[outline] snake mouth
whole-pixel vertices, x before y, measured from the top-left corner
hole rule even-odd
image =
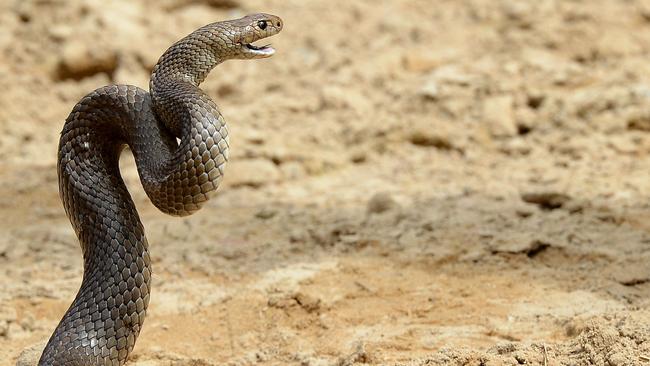
[[[268,57],[272,56],[275,52],[275,50],[270,44],[262,46],[257,46],[253,44],[249,43],[247,43],[243,45],[245,52],[253,55],[257,57]]]

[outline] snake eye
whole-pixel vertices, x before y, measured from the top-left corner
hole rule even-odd
[[[267,22],[263,20],[258,21],[258,24],[257,24],[259,28],[263,30],[266,29],[267,25]]]

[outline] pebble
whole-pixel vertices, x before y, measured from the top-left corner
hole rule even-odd
[[[632,130],[637,130],[646,132],[650,132],[650,113],[637,113],[632,115],[627,118],[627,129]]]
[[[439,84],[454,84],[460,86],[469,86],[476,82],[476,77],[468,72],[462,68],[454,65],[449,65],[447,66],[443,66],[435,70],[430,76]]]
[[[403,66],[405,70],[413,72],[428,72],[434,69],[439,66],[442,61],[438,55],[432,54],[426,54],[422,52],[412,52],[403,56],[402,61]]]
[[[236,160],[230,163],[226,169],[225,178],[225,182],[233,187],[247,186],[254,187],[260,187],[270,183],[276,182],[280,179],[281,173],[274,163],[265,159],[251,159],[247,160]]]
[[[48,32],[51,37],[56,41],[62,41],[66,39],[71,36],[74,32],[73,28],[67,25],[61,24],[57,25],[55,25],[49,28],[48,27]]]
[[[531,152],[532,148],[530,144],[525,140],[516,136],[515,138],[508,140],[500,147],[500,151],[506,154],[515,156],[520,155],[527,155]]]
[[[294,295],[294,298],[300,306],[308,312],[312,312],[316,311],[320,309],[321,300],[312,296],[299,292]]]
[[[645,283],[650,282],[650,268],[645,264],[640,263],[635,265],[627,265],[618,269],[613,275],[614,279],[619,283],[626,286],[632,286]]]
[[[440,96],[440,92],[438,84],[436,80],[430,79],[425,82],[425,83],[421,88],[419,92],[419,95],[426,99],[431,100],[436,100]]]
[[[426,147],[432,147],[437,148],[441,150],[450,150],[454,149],[454,147],[448,136],[446,136],[436,131],[429,129],[427,130],[416,130],[411,133],[409,137],[409,141],[413,144],[417,146]]]
[[[7,337],[9,334],[9,322],[5,320],[0,320],[0,337]]]
[[[270,307],[282,309],[287,309],[291,307],[296,306],[298,303],[296,299],[291,297],[288,297],[284,295],[275,295],[268,298],[267,305]]]
[[[534,10],[531,5],[523,2],[504,2],[501,9],[506,17],[511,21],[518,23],[520,27],[526,27],[530,26],[533,21],[536,17]]]
[[[300,179],[306,176],[306,172],[304,167],[301,163],[294,161],[289,161],[280,165],[280,169],[285,180],[293,180]]]
[[[278,211],[276,209],[269,207],[265,207],[256,212],[255,217],[265,220],[272,218],[277,215]]]
[[[550,244],[540,240],[534,239],[527,239],[528,235],[524,234],[521,238],[516,238],[519,240],[496,242],[491,249],[492,251],[497,253],[524,254],[531,258],[535,256],[550,247]]]
[[[483,118],[491,135],[495,137],[511,137],[518,134],[518,130],[515,119],[514,112],[514,101],[512,96],[508,95],[489,97],[484,101],[483,108]]]
[[[320,107],[324,109],[351,109],[358,113],[362,113],[372,109],[372,105],[368,98],[357,91],[352,89],[345,89],[339,86],[331,85],[327,85],[321,90],[320,99]]]
[[[556,192],[548,191],[541,191],[539,192],[530,192],[522,193],[521,197],[524,202],[535,204],[541,207],[541,208],[550,210],[560,208],[571,200],[571,197],[565,194]]]
[[[385,212],[397,207],[399,207],[397,203],[389,193],[385,192],[381,192],[374,195],[369,201],[367,205],[367,212],[370,214],[376,214]]]
[[[79,80],[86,77],[101,73],[112,75],[118,65],[118,60],[117,53],[113,50],[105,47],[97,46],[92,46],[86,42],[75,40],[65,44],[60,52],[56,77],[59,79],[70,79]]]

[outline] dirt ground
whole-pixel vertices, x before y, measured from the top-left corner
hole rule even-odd
[[[215,69],[202,87],[217,102],[231,129],[231,158],[220,193],[195,215],[182,219],[165,216],[153,207],[142,190],[130,154],[124,154],[123,173],[145,225],[152,253],[154,280],[148,318],[128,365],[146,366],[265,365],[650,365],[650,0],[395,0],[389,1],[263,0],[0,0],[0,347],[0,365],[29,365],[69,305],[81,282],[82,262],[78,243],[59,201],[56,171],[56,148],[63,121],[77,100],[93,89],[115,82],[147,87],[150,69],[168,46],[200,25],[262,11],[282,16],[286,29],[272,40],[277,55],[267,60],[229,61]]]

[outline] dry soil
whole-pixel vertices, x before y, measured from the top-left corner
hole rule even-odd
[[[216,68],[202,87],[219,105],[231,129],[231,159],[220,193],[195,215],[181,219],[164,216],[149,203],[141,187],[130,154],[124,154],[123,173],[147,229],[154,267],[153,291],[147,320],[131,358],[133,366],[270,365],[650,365],[650,0],[395,0],[391,1],[261,0],[2,0],[0,10],[0,365],[29,364],[77,292],[82,273],[81,251],[58,198],[56,149],[62,124],[75,102],[92,89],[115,82],[147,87],[150,68],[171,43],[203,24],[262,11],[282,16],[286,29],[272,40],[278,54],[266,60],[228,62]]]

